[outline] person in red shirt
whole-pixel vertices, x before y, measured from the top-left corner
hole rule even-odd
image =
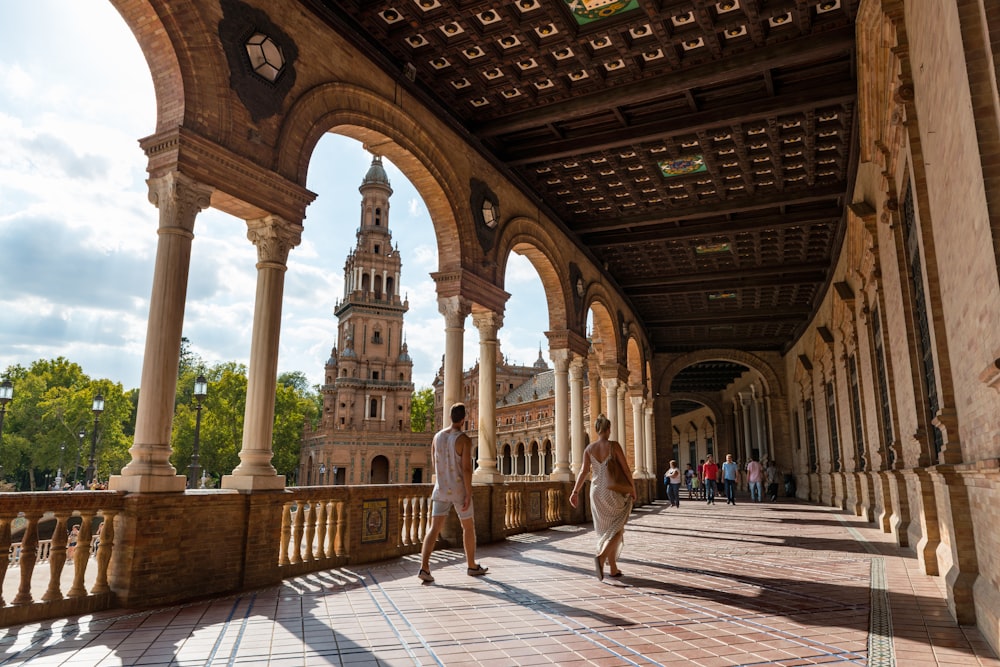
[[[707,498],[706,504],[715,504],[716,483],[719,469],[712,455],[708,455],[702,468],[702,478]]]

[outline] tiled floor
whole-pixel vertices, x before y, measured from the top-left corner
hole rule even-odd
[[[485,578],[467,577],[462,553],[445,549],[434,554],[435,584],[419,583],[415,558],[320,573],[287,581],[282,586],[206,602],[153,611],[115,612],[0,630],[0,665],[282,665],[768,665],[849,664],[862,665],[1000,665],[976,629],[956,626],[950,619],[938,580],[920,574],[915,558],[894,548],[891,538],[857,518],[826,508],[780,501],[775,504],[708,505],[683,499],[679,510],[661,504],[637,509],[629,523],[622,560],[623,580],[598,582],[592,573],[593,535],[589,526],[568,526],[479,547],[480,560],[491,569]]]

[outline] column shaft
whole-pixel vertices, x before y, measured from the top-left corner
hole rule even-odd
[[[288,252],[301,241],[302,225],[274,216],[247,221],[249,238],[258,248],[258,270],[242,447],[239,455],[241,462],[230,475],[223,477],[222,487],[242,490],[279,489],[285,486],[285,477],[278,474],[271,462],[273,455],[272,443],[283,289]]]
[[[175,492],[185,490],[185,477],[176,475],[176,470],[169,462],[171,451],[170,440],[177,380],[177,367],[180,351],[194,224],[198,212],[210,206],[211,188],[199,184],[177,172],[148,180],[149,199],[159,210],[158,241],[151,294],[134,441],[129,451],[131,460],[118,475],[110,477],[110,489],[133,492]]]
[[[560,481],[571,481],[573,477],[568,465],[570,443],[569,438],[569,401],[568,372],[570,353],[568,349],[549,350],[554,366],[554,419],[556,447],[556,467],[549,479]]]
[[[444,315],[446,324],[445,335],[444,392],[444,421],[448,422],[451,405],[462,401],[463,354],[464,322],[470,311],[468,302],[459,296],[438,298],[439,311]]]
[[[583,388],[584,358],[575,355],[569,368],[571,451],[571,463],[570,467],[574,478],[578,475],[582,462],[583,451],[585,447],[585,426],[583,420]]]
[[[496,434],[496,374],[497,332],[502,323],[502,315],[487,311],[473,314],[473,324],[480,332],[480,366],[478,400],[478,459],[473,481],[479,483],[502,483],[502,476],[497,469]]]
[[[635,462],[633,476],[640,479],[648,476],[645,461],[645,447],[643,439],[643,416],[642,412],[643,400],[642,396],[631,396],[632,410],[634,442],[633,442]]]

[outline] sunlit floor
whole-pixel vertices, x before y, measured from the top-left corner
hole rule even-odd
[[[978,631],[950,621],[939,580],[921,575],[914,555],[895,548],[892,538],[861,519],[836,510],[779,499],[777,503],[714,505],[682,497],[680,509],[660,503],[634,511],[620,563],[624,578],[599,582],[593,572],[594,537],[590,526],[568,526],[479,547],[479,558],[491,570],[484,578],[467,577],[463,555],[455,550],[436,551],[432,569],[437,582],[423,585],[417,578],[417,558],[328,571],[287,581],[283,585],[220,599],[150,611],[118,611],[0,630],[0,665],[491,665],[786,665],[835,664],[919,666],[944,664],[1000,666]]]

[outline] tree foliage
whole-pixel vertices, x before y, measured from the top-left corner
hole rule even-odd
[[[54,481],[60,468],[65,482],[85,478],[94,436],[93,398],[100,393],[104,398],[104,411],[97,416],[95,457],[96,477],[103,482],[132,460],[128,450],[133,443],[139,389],[124,391],[121,384],[107,379],[90,379],[79,365],[60,357],[36,361],[26,368],[20,365],[9,366],[0,377],[11,381],[15,388],[13,400],[8,404],[0,442],[0,478],[15,490],[39,490]],[[198,402],[194,397],[194,380],[204,373],[209,387],[201,406],[201,422],[199,430],[199,464],[216,482],[239,465],[247,387],[247,368],[242,364],[226,362],[208,366],[188,348],[180,360],[171,437],[171,461],[180,475],[187,474],[193,451]],[[304,423],[318,420],[319,408],[318,388],[309,388],[306,376],[299,371],[279,375],[276,393],[272,465],[293,484]]]
[[[93,380],[85,374],[80,366],[62,357],[50,360],[37,360],[27,368],[19,366],[8,367],[3,376],[15,385],[13,400],[8,406],[0,448],[0,463],[3,467],[3,474],[18,490],[34,490],[45,487],[47,481],[54,481],[61,467],[64,479],[74,481],[84,477],[92,447],[95,453],[96,477],[101,480],[118,471],[127,461],[134,421],[133,405],[120,384],[107,379]],[[104,411],[98,414],[92,411],[93,399],[98,393],[104,397]]]
[[[428,420],[430,420],[429,426],[433,429],[434,403],[434,392],[432,388],[425,387],[415,391],[412,395],[411,404],[411,430],[414,432],[422,432],[428,429]]]

